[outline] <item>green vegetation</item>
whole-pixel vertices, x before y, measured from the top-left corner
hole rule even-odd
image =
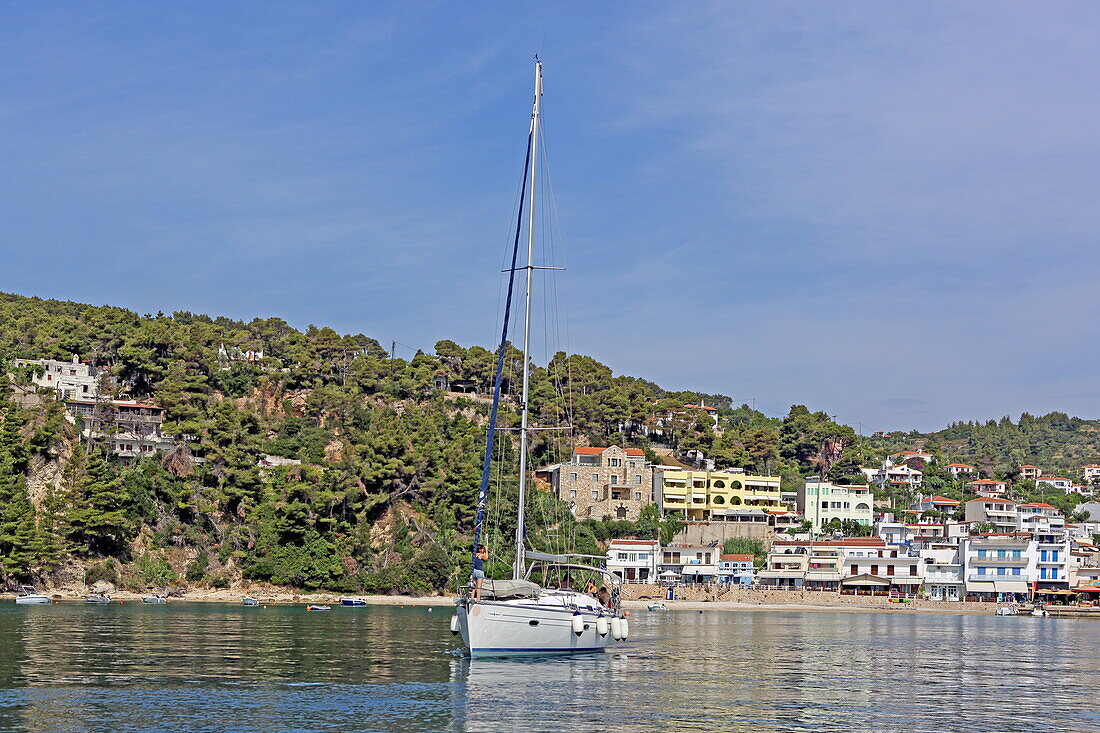
[[[105,373],[101,381],[109,396],[152,401],[165,409],[164,432],[180,445],[177,449],[125,462],[112,458],[103,446],[81,440],[52,396],[40,395],[40,403],[16,402],[6,380],[0,388],[0,581],[46,579],[66,564],[80,563],[88,578],[132,585],[192,584],[223,587],[239,578],[311,588],[375,592],[423,592],[452,587],[465,578],[488,406],[484,397],[493,373],[493,352],[440,340],[433,353],[395,359],[372,338],[312,326],[300,331],[277,318],[240,321],[187,313],[142,315],[123,309],[0,294],[0,368],[16,357],[70,359],[74,352]],[[667,391],[646,380],[615,374],[590,356],[558,354],[532,371],[531,406],[540,424],[569,421],[575,430],[537,432],[532,442],[535,464],[553,463],[568,455],[572,442],[640,446],[653,461],[664,444],[679,453],[696,450],[724,465],[780,476],[789,490],[810,474],[845,482],[864,482],[858,465],[872,465],[893,448],[926,444],[945,455],[987,454],[992,471],[1010,472],[1021,460],[1086,455],[1100,425],[1069,418],[1022,418],[1020,424],[955,425],[940,434],[865,441],[827,415],[796,404],[784,418],[768,417],[723,395]],[[535,548],[554,549],[567,537],[581,553],[599,554],[614,537],[659,538],[667,544],[682,527],[649,506],[637,522],[575,521],[557,498],[536,490],[531,497],[531,517],[552,518],[544,532],[532,524],[529,541]],[[508,567],[515,477],[495,487],[491,571]],[[518,425],[514,383],[522,354],[509,348],[501,425]],[[928,477],[945,495],[962,497],[962,485],[932,468]],[[474,383],[481,394],[463,395],[438,391],[437,381]],[[499,442],[498,466],[514,466],[514,431]],[[260,459],[273,455],[301,465],[269,465]],[[708,410],[684,408],[686,403],[717,408],[718,426]],[[233,360],[242,351],[264,353],[253,361]],[[1017,432],[1028,436],[1027,448],[1017,446]],[[12,377],[27,385],[30,369]]]

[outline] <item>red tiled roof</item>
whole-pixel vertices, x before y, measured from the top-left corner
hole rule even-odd
[[[650,546],[658,544],[657,540],[648,540],[626,539],[615,539],[611,540],[611,545],[641,545]]]
[[[720,558],[721,561],[752,561],[755,557],[750,554],[723,554]]]
[[[929,499],[934,504],[947,504],[958,505],[961,503],[958,501],[949,499],[945,497],[939,496],[934,496]]]
[[[1069,479],[1063,477],[1051,476],[1047,476],[1045,477],[1041,477],[1037,480],[1044,481],[1068,481]]]
[[[1054,506],[1046,503],[1038,502],[1033,502],[1035,503],[1024,504],[1020,506],[1028,506],[1040,508],[1046,508],[1057,509]]]
[[[986,485],[987,484],[1003,484],[1007,482],[1002,481],[986,479],[979,479],[973,481],[967,482],[967,485],[980,484]]]
[[[1026,465],[1022,465],[1021,468],[1036,468],[1038,467],[1030,464],[1024,464]]]
[[[1016,502],[1007,499],[993,498],[976,498],[968,501],[967,503],[980,502],[1000,503],[1011,504],[1016,504]]]
[[[709,411],[717,411],[717,408],[710,407],[703,405],[685,404],[684,407],[686,409],[699,409]]]
[[[972,466],[967,464],[955,463],[946,464],[946,467],[950,467],[971,468],[975,468]]]

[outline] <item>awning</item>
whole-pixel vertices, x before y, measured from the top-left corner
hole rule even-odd
[[[769,569],[767,570],[762,570],[756,574],[757,578],[801,578],[805,577],[805,572],[800,570],[787,570]]]
[[[997,591],[992,580],[984,581],[975,581],[967,580],[965,583],[966,592],[976,592],[995,593]]]
[[[704,565],[702,566],[688,566],[684,567],[683,572],[684,575],[714,575],[717,571],[716,566],[710,565]]]
[[[1024,581],[995,580],[994,584],[996,592],[1003,593],[1029,593],[1028,583]]]
[[[808,572],[805,578],[807,582],[817,581],[822,582],[835,582],[840,581],[842,577],[840,573],[812,572]]]
[[[890,585],[889,579],[867,574],[862,574],[843,579],[842,584],[848,586],[860,586],[865,587],[869,586],[878,587],[886,587]]]
[[[661,573],[659,577],[671,577],[669,578],[679,577],[680,574],[674,571],[669,570]]]

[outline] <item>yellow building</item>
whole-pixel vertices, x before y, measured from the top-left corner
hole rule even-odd
[[[661,505],[663,512],[679,514],[690,520],[733,520],[748,513],[784,511],[789,507],[781,500],[779,476],[759,476],[733,471],[697,471],[664,469],[661,473]]]

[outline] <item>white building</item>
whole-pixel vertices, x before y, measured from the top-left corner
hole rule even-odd
[[[860,468],[870,482],[874,483],[883,488],[888,485],[901,487],[918,488],[923,482],[923,472],[904,464],[893,466],[887,462],[881,469]]]
[[[681,579],[687,582],[715,582],[717,574],[717,566],[721,553],[721,548],[710,545],[684,545],[665,546],[661,548],[660,577],[667,579]]]
[[[607,570],[627,583],[657,583],[661,553],[660,543],[656,540],[615,539],[610,542],[607,554]]]
[[[941,545],[934,545],[923,549],[918,553],[923,564],[924,592],[935,600],[958,601],[965,597],[965,583],[959,546]]]
[[[750,554],[722,554],[719,559],[717,571],[717,582],[735,585],[750,585],[754,582],[755,570],[754,563],[755,557]]]
[[[1041,477],[1036,480],[1036,485],[1039,486],[1045,484],[1062,491],[1066,493],[1070,493],[1073,486],[1072,480],[1068,478],[1056,476]]]
[[[55,390],[61,399],[73,399],[94,400],[98,395],[98,375],[91,365],[81,362],[78,355],[74,354],[70,362],[49,359],[33,360],[17,359],[12,361],[12,367],[41,367],[41,374],[34,374],[31,378],[31,382],[38,387]]]
[[[966,538],[961,545],[966,594],[981,597],[994,597],[1000,599],[1012,597],[1022,600],[1030,591],[1030,580],[1037,570],[1036,559],[1033,551],[1035,543],[1028,534],[1011,532],[984,535]]]
[[[945,470],[954,477],[973,475],[976,471],[975,467],[967,464],[955,463],[945,464]]]
[[[799,490],[797,498],[798,509],[806,521],[811,521],[814,531],[819,531],[821,526],[835,519],[842,521],[853,520],[864,526],[872,526],[874,497],[868,486],[856,485],[838,485],[827,481],[807,480]]]
[[[900,465],[915,461],[918,461],[924,464],[932,463],[935,457],[930,453],[919,450],[917,451],[903,451],[889,455],[887,463],[891,465]]]
[[[1009,533],[1017,531],[1019,524],[1016,502],[1001,498],[980,498],[971,500],[966,503],[965,514],[965,521],[991,524],[994,531],[1001,533]]]
[[[1083,480],[1087,483],[1091,483],[1100,480],[1100,464],[1090,464],[1082,466],[1082,472]]]
[[[967,488],[981,497],[989,498],[1002,497],[1006,495],[1007,491],[1007,483],[1004,481],[988,479],[981,479],[967,482]]]

